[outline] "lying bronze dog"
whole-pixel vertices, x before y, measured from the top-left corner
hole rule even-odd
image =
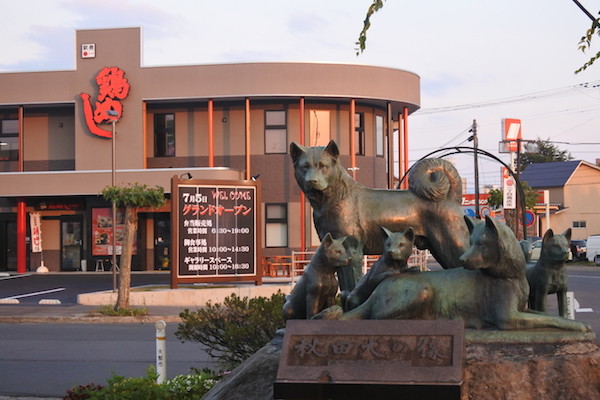
[[[535,310],[546,312],[547,304],[547,295],[557,293],[559,315],[563,317],[567,316],[567,306],[566,293],[568,289],[567,284],[566,263],[569,255],[571,238],[571,229],[569,228],[561,235],[555,235],[551,228],[546,232],[543,237],[540,257],[534,266],[527,269],[526,276],[530,286],[529,301],[529,308]]]
[[[381,225],[394,232],[404,231],[413,226],[416,237],[415,245],[420,249],[428,249],[444,268],[453,268],[461,266],[459,257],[468,247],[468,232],[464,222],[461,206],[462,189],[460,176],[452,164],[442,159],[426,159],[413,166],[409,178],[409,190],[388,190],[367,188],[353,180],[340,163],[339,149],[332,140],[326,147],[305,147],[292,142],[290,146],[290,154],[294,164],[295,178],[311,203],[315,227],[321,239],[329,232],[336,237],[343,236],[355,236],[363,245],[364,254],[383,254],[383,240],[380,234]]]

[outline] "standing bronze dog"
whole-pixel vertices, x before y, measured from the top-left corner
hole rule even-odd
[[[547,295],[557,293],[559,315],[563,317],[567,316],[567,306],[566,293],[568,289],[566,269],[566,263],[569,255],[572,229],[568,228],[562,235],[555,235],[551,228],[546,232],[543,237],[540,257],[534,266],[527,269],[527,278],[530,287],[529,300],[529,308],[537,311],[546,312],[547,304]]]
[[[409,190],[391,190],[367,188],[353,180],[340,163],[339,149],[332,140],[326,147],[304,147],[293,142],[290,146],[290,154],[294,164],[295,178],[311,203],[315,227],[321,239],[329,232],[336,237],[343,236],[355,236],[363,245],[364,254],[382,254],[384,245],[380,233],[381,227],[397,232],[413,227],[416,236],[415,245],[420,249],[428,249],[444,268],[461,267],[459,257],[468,247],[469,235],[463,219],[464,214],[461,208],[462,189],[460,176],[452,164],[442,159],[426,159],[413,166],[409,178]]]

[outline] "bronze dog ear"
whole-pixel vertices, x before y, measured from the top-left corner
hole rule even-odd
[[[384,241],[387,240],[388,237],[392,235],[392,232],[386,228],[382,226],[381,229],[382,237]]]
[[[568,242],[572,241],[571,240],[571,237],[572,233],[571,228],[569,228],[563,232],[563,237],[564,235]]]
[[[331,140],[324,150],[326,152],[334,158],[337,159],[339,155],[340,154],[339,149],[335,141]]]
[[[333,238],[331,234],[329,233],[327,233],[322,241],[322,244],[326,247],[330,246],[333,242]]]
[[[552,229],[548,229],[545,233],[542,240],[543,243],[547,242],[547,241],[552,239],[554,236],[553,231]]]
[[[406,238],[410,241],[414,243],[415,239],[415,236],[414,231],[412,227],[409,227],[404,234]]]
[[[306,148],[305,147],[300,145],[293,141],[290,145],[290,155],[294,163],[306,152]]]
[[[464,219],[466,223],[470,234],[473,232],[475,226],[475,222],[473,218],[466,215],[464,215]]]
[[[495,220],[486,215],[485,217],[485,221],[486,227],[495,237],[499,237],[499,231]]]

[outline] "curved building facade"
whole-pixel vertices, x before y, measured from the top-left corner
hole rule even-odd
[[[0,227],[0,271],[34,271],[42,261],[52,271],[93,270],[106,255],[105,239],[102,235],[102,219],[110,205],[98,193],[110,184],[138,183],[163,186],[169,196],[171,178],[189,173],[195,179],[221,180],[258,179],[262,180],[262,256],[282,255],[315,246],[318,242],[312,229],[311,212],[294,179],[288,149],[291,142],[307,145],[324,145],[335,139],[342,153],[342,161],[358,181],[367,186],[383,188],[394,186],[393,165],[399,163],[401,172],[406,164],[406,135],[409,115],[420,107],[420,78],[412,72],[372,66],[317,63],[254,63],[152,67],[141,67],[141,30],[137,28],[76,31],[76,69],[72,71],[0,73]],[[134,269],[147,270],[169,267],[170,207],[168,203],[163,209],[141,211]],[[37,237],[30,223],[30,214],[39,215],[42,241],[42,252],[32,252]],[[393,149],[393,137],[399,131],[399,149]]]

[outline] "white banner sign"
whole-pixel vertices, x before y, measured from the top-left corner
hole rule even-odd
[[[503,184],[503,209],[516,209],[516,184],[514,179],[512,176],[504,177]]]
[[[35,253],[36,252],[42,252],[41,225],[41,215],[38,211],[37,213],[30,213],[31,242],[31,251]]]

